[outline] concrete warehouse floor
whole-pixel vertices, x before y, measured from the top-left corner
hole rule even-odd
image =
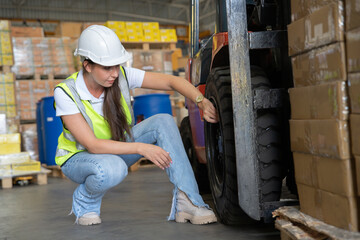
[[[0,189],[0,240],[27,239],[125,239],[170,239],[174,240],[179,239],[233,239],[280,239],[280,233],[274,228],[274,224],[263,224],[248,219],[244,220],[244,225],[238,226],[226,226],[219,223],[201,226],[188,223],[184,224],[166,221],[170,210],[171,202],[172,185],[168,180],[167,175],[160,169],[153,165],[140,167],[138,171],[129,173],[125,180],[106,194],[103,200],[101,216],[103,223],[95,226],[84,226],[74,225],[75,215],[67,216],[71,208],[72,194],[77,185],[68,179],[48,178],[48,185],[40,185],[16,186],[12,189]],[[208,204],[211,197],[208,195],[203,197]]]

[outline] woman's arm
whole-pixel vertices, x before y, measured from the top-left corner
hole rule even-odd
[[[159,73],[150,72],[146,72],[144,78],[141,88],[145,88],[161,90],[175,90],[184,96],[188,98],[194,102],[197,96],[202,95],[200,91],[194,87],[191,83],[184,79],[176,76]],[[198,107],[203,110],[205,120],[211,123],[215,123],[218,122],[218,118],[216,110],[213,105],[208,99],[204,98],[204,100],[198,104]]]
[[[168,167],[172,161],[169,155],[166,151],[159,147],[155,145],[142,143],[138,143],[132,142],[132,143],[101,139],[96,138],[96,137],[88,124],[80,113],[61,116],[63,122],[67,128],[80,144],[86,148],[90,153],[102,154],[139,154],[151,161],[158,166],[163,169]]]

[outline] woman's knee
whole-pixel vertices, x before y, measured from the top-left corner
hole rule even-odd
[[[161,113],[163,114],[157,114],[153,117],[155,117],[155,121],[161,129],[167,130],[168,131],[174,128],[178,129],[177,128],[176,124],[172,115],[165,113]]]
[[[107,184],[111,186],[114,186],[118,184],[127,176],[128,172],[128,168],[126,164],[120,157],[116,155],[104,154],[104,157],[102,161],[100,161],[97,167],[97,174],[96,174],[101,180],[103,184]]]

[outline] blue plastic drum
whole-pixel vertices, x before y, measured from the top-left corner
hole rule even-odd
[[[58,143],[58,138],[62,131],[62,123],[60,117],[56,117],[56,112],[53,105],[54,103],[54,97],[46,97],[42,98],[40,102],[41,136],[43,144],[42,145],[43,149],[44,157],[43,163],[47,164],[49,166],[56,165],[55,160],[55,155]],[[39,149],[40,151],[40,146]]]
[[[134,102],[133,106],[135,121],[137,123],[143,120],[156,114],[163,113],[167,113],[171,115],[172,115],[172,111],[171,104],[169,96],[169,94],[157,93],[155,94],[151,94],[141,95],[134,97]]]

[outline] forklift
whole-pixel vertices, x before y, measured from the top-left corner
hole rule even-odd
[[[291,64],[288,54],[287,33],[287,26],[290,22],[290,0],[216,0],[216,32],[207,38],[199,39],[199,0],[191,0],[191,52],[185,72],[187,80],[200,90],[214,105],[219,116],[219,123],[213,124],[203,120],[202,113],[194,103],[186,99],[188,114],[181,122],[180,131],[187,154],[191,163],[201,192],[205,193],[211,191],[217,216],[222,223],[230,225],[241,223],[245,216],[262,222],[272,222],[272,211],[285,205],[298,205],[293,163],[290,147],[289,120],[290,116],[290,107],[287,89],[293,87]],[[296,197],[290,199],[285,194]]]

